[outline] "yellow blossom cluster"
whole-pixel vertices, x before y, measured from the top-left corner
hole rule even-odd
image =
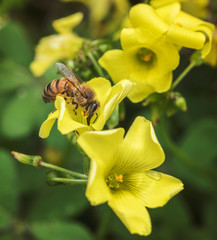
[[[162,7],[155,8],[146,4],[138,4],[131,8],[129,18],[132,27],[123,29],[120,37],[122,50],[111,50],[106,52],[99,60],[100,65],[105,68],[110,75],[114,83],[116,83],[123,79],[127,79],[137,84],[128,96],[132,102],[138,102],[142,100],[152,93],[156,92],[160,93],[165,92],[171,87],[172,79],[172,71],[179,65],[179,52],[182,47],[191,48],[201,50],[202,58],[206,57],[210,50],[211,46],[213,25],[190,15],[182,11],[180,3],[176,2],[175,3],[163,5]]]
[[[184,188],[181,181],[171,176],[152,170],[164,163],[165,155],[156,137],[151,122],[142,117],[137,117],[124,137],[124,128],[108,130],[103,130],[104,126],[117,105],[127,96],[134,103],[141,101],[154,92],[160,93],[168,91],[171,87],[173,70],[179,65],[180,56],[179,52],[182,47],[192,48],[201,51],[201,57],[205,58],[209,53],[211,46],[213,25],[190,15],[182,11],[180,1],[163,1],[150,1],[151,5],[145,4],[137,4],[130,9],[129,16],[130,23],[127,28],[121,30],[120,38],[122,49],[115,49],[107,51],[99,60],[99,64],[109,73],[115,85],[111,86],[110,82],[102,77],[97,77],[87,82],[85,86],[92,89],[99,104],[97,109],[88,121],[87,110],[83,105],[75,104],[71,97],[60,94],[56,96],[55,109],[42,124],[39,135],[43,138],[48,137],[55,121],[57,120],[57,128],[63,134],[69,134],[76,130],[78,144],[89,157],[91,161],[86,192],[86,196],[93,206],[107,202],[130,232],[142,235],[148,235],[151,231],[151,221],[146,207],[153,208],[162,206],[172,197]],[[36,50],[36,57],[31,66],[32,71],[37,75],[41,75],[49,65],[59,59],[72,58],[83,40],[71,31],[75,25],[79,23],[82,16],[80,14],[54,22],[54,27],[58,34],[42,39]],[[80,97],[87,98],[85,94],[81,93]],[[72,86],[79,90],[78,86]]]
[[[39,76],[43,75],[46,70],[55,62],[60,60],[69,59],[73,58],[81,46],[83,41],[83,39],[72,32],[73,28],[77,26],[81,21],[83,17],[82,13],[79,12],[67,17],[56,20],[53,22],[53,26],[57,33],[46,37],[42,38],[36,48],[35,58],[29,67],[35,76]]]

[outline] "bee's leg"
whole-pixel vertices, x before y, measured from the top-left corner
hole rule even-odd
[[[74,100],[72,100],[72,104],[75,105],[76,105],[75,108],[76,110],[78,107],[78,103],[74,102]]]
[[[90,121],[92,116],[88,116],[87,119],[87,125],[90,125]]]
[[[76,116],[77,114],[77,112],[75,111],[78,107],[78,103],[74,102],[73,98],[72,100],[72,104],[75,105],[76,105],[74,109],[73,110],[75,114]]]
[[[96,117],[93,122],[93,125],[95,123],[98,117],[98,113],[96,113]]]
[[[54,113],[57,109],[56,108],[51,112]]]

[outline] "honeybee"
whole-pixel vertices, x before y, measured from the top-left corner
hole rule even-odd
[[[100,105],[100,104],[95,98],[95,93],[93,89],[89,87],[86,83],[82,82],[80,82],[81,80],[77,78],[71,68],[62,63],[56,63],[56,66],[59,74],[60,74],[64,77],[54,80],[48,84],[45,88],[42,96],[45,103],[50,102],[54,102],[56,98],[57,95],[61,95],[65,98],[69,98],[68,97],[72,99],[72,104],[75,105],[74,111],[76,115],[76,109],[79,107],[84,108],[84,112],[83,110],[82,113],[87,120],[87,124],[90,125],[90,121],[94,114],[96,113],[96,117],[94,121],[95,122],[98,116],[96,112]]]

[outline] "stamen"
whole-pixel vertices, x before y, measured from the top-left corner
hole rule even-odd
[[[115,190],[119,189],[121,185],[122,182],[123,184],[123,176],[122,174],[116,175],[118,174],[110,174],[105,180],[106,183],[110,189]]]
[[[146,48],[140,48],[137,53],[137,56],[140,61],[148,63],[148,62],[152,62],[153,58],[155,54],[150,49]]]
[[[123,182],[123,175],[118,175],[120,176],[116,176],[116,180],[119,182]]]

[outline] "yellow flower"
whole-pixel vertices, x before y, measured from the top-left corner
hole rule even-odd
[[[82,13],[78,12],[78,13],[72,15],[64,18],[59,19],[54,21],[53,24],[54,29],[59,33],[55,34],[42,38],[36,48],[36,53],[34,61],[31,63],[30,68],[35,76],[41,76],[50,66],[52,64],[57,60],[72,59],[81,46],[83,41],[81,38],[72,32],[73,28],[80,23],[83,17]]]
[[[90,158],[91,162],[86,192],[86,196],[92,205],[97,205],[107,202],[131,233],[136,233],[142,235],[148,235],[151,231],[151,221],[146,207],[153,208],[160,207],[167,203],[168,200],[184,188],[181,181],[171,176],[156,171],[150,170],[161,165],[165,158],[164,153],[156,137],[151,123],[142,117],[137,117],[124,139],[124,129],[117,129],[95,132],[84,132],[78,139],[78,143]]]
[[[184,47],[202,50],[202,58],[205,58],[210,51],[212,38],[213,25],[207,22],[203,21],[184,12],[180,11],[181,7],[179,3],[174,3],[160,8],[154,9],[152,7],[145,4],[139,4],[133,7],[130,12],[130,20],[133,26],[143,28],[150,31],[154,31],[156,29],[165,36],[166,40],[171,42],[179,47]]]
[[[179,2],[188,1],[186,0],[150,0],[149,4],[153,7],[156,8],[162,7],[170,4]]]
[[[217,25],[213,33],[213,39],[210,53],[207,56],[205,60],[205,64],[206,63],[212,66],[212,67],[216,67],[217,65]]]
[[[156,8],[165,6],[176,2],[180,2],[183,10],[184,11],[197,17],[202,18],[204,19],[208,17],[209,13],[208,8],[209,0],[151,0],[150,3],[150,5]]]
[[[48,137],[51,129],[56,119],[57,119],[57,126],[59,131],[63,134],[67,134],[75,130],[76,130],[80,133],[87,130],[102,130],[106,122],[112,113],[116,105],[118,105],[129,93],[133,87],[132,83],[126,80],[124,80],[112,87],[109,81],[103,78],[94,78],[86,84],[93,89],[96,95],[96,99],[99,103],[99,107],[96,112],[90,120],[90,122],[88,125],[87,116],[84,115],[85,107],[81,108],[82,107],[75,108],[76,106],[72,103],[72,99],[65,99],[61,96],[56,96],[55,107],[55,111],[49,114],[48,118],[43,123],[40,129],[39,136],[43,138]]]
[[[127,79],[137,84],[127,97],[133,102],[137,102],[141,101],[150,94],[154,92],[165,92],[170,88],[172,80],[172,71],[178,66],[179,60],[179,55],[177,47],[165,40],[161,27],[159,25],[159,29],[154,29],[154,24],[151,31],[139,28],[131,28],[123,29],[121,33],[121,42],[123,50],[111,50],[106,52],[99,60],[99,64],[104,68],[105,68],[110,75],[114,83],[116,83],[123,79]],[[150,19],[150,26],[152,23],[152,19]]]
[[[61,1],[68,2],[74,1],[79,2],[81,2],[87,6],[89,8],[90,12],[90,19],[89,21],[91,30],[91,34],[94,38],[98,38],[114,32],[121,23],[123,19],[127,14],[130,7],[128,0],[99,0],[101,1],[95,0],[63,0]]]

